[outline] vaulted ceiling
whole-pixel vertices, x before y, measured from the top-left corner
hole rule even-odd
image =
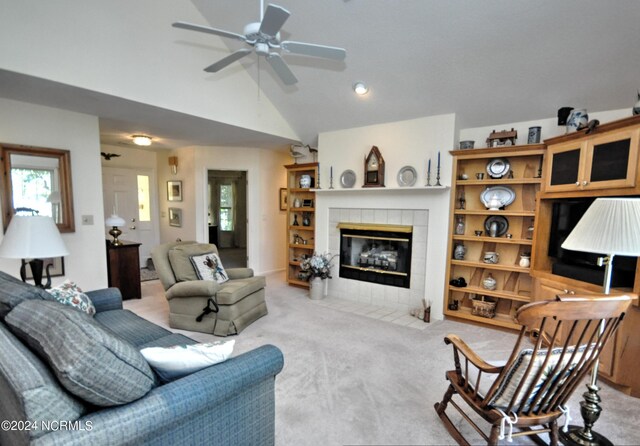
[[[460,129],[552,117],[562,105],[597,111],[632,107],[640,84],[640,47],[637,36],[640,19],[640,2],[633,0],[606,2],[599,0],[322,0],[272,0],[292,13],[282,29],[282,38],[346,48],[347,58],[339,62],[282,53],[299,82],[293,86],[284,86],[266,62],[253,54],[216,74],[197,72],[210,83],[243,67],[259,86],[255,93],[270,99],[304,144],[316,144],[318,132],[455,112]],[[105,138],[145,127],[165,140],[164,148],[196,144],[269,146],[284,139],[179,113],[106,97],[100,94],[70,89],[61,94],[56,85],[1,72],[0,96],[96,114],[101,117],[101,129]],[[240,33],[248,22],[259,21],[260,0],[191,0],[202,15],[201,24]],[[212,36],[209,44],[192,63],[198,71],[242,46],[242,42]],[[187,51],[189,43],[203,47],[201,34],[170,27],[169,23],[148,24],[144,26],[165,26],[175,44]],[[360,98],[351,91],[355,81],[366,81],[371,91]],[[175,21],[185,19],[174,3]]]

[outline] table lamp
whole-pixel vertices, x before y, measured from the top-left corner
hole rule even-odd
[[[111,242],[114,246],[122,245],[122,242],[118,238],[123,232],[118,228],[125,225],[126,223],[124,219],[113,213],[109,218],[106,219],[105,224],[107,227],[111,227],[111,230],[109,230],[109,234],[114,238]]]
[[[593,253],[602,254],[598,261],[599,266],[605,266],[605,270],[603,287],[605,295],[610,293],[612,270],[612,263],[615,255],[640,257],[640,198],[598,198],[590,206],[562,245],[563,249]],[[568,431],[560,433],[564,445],[571,444],[586,446],[595,445],[612,445],[610,441],[591,429],[602,411],[599,404],[601,400],[598,394],[597,377],[599,364],[597,360],[593,368],[587,392],[583,394],[585,400],[581,402],[581,412],[584,422],[584,427],[570,425]]]
[[[51,284],[51,279],[48,265],[46,269],[47,283],[42,286],[43,264],[43,258],[49,258],[65,256],[69,254],[56,225],[51,217],[34,215],[30,216],[14,215],[0,244],[0,257],[4,258],[21,259],[20,277],[26,283],[26,263],[30,265],[35,285],[41,288],[49,288]],[[26,259],[32,259],[27,262]]]

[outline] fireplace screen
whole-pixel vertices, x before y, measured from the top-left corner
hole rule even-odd
[[[341,239],[340,246],[340,264],[339,273],[340,277],[406,288],[410,288],[412,226],[375,225],[361,224],[340,224]]]

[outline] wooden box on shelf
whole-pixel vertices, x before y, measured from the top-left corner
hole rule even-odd
[[[535,221],[536,195],[540,190],[545,147],[541,144],[483,149],[457,150],[450,152],[454,157],[450,214],[449,257],[446,276],[448,281],[463,277],[468,285],[462,288],[451,284],[446,288],[444,299],[445,315],[491,325],[515,329],[520,327],[512,321],[517,308],[531,300],[532,280],[529,274],[529,257],[532,250]],[[512,202],[497,209],[488,209],[486,198],[498,186],[512,197]],[[497,174],[489,166],[496,161],[509,167]],[[460,244],[465,246],[464,258],[456,258],[455,247]],[[495,282],[495,289],[487,289],[485,280],[490,273]],[[481,296],[485,297],[484,306],[493,308],[479,311]],[[491,258],[495,252],[496,264],[485,258],[488,252]]]
[[[313,254],[315,247],[315,195],[314,189],[318,176],[318,163],[306,163],[286,165],[287,173],[287,280],[289,285],[309,288],[309,284],[300,267],[301,262],[305,257]]]

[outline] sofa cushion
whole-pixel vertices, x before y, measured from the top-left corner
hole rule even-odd
[[[215,245],[211,244],[190,244],[186,245],[179,245],[170,249],[168,253],[169,260],[177,282],[186,281],[199,280],[194,267],[191,262],[190,257],[209,253],[217,253],[217,249]]]
[[[70,307],[54,302],[25,301],[14,308],[6,317],[6,322],[12,331],[45,359],[65,388],[70,392],[84,400],[99,406],[112,406],[124,404],[138,399],[145,395],[155,384],[154,374],[140,353],[130,344],[108,332],[89,316]]]
[[[104,328],[137,348],[143,345],[170,334],[171,332],[143,318],[128,310],[114,310],[97,313],[94,318]]]
[[[195,372],[202,369],[225,361],[229,358],[233,351],[235,340],[229,340],[209,343],[204,343],[180,345],[176,345],[168,347],[150,347],[141,349],[141,353],[164,382],[172,381]]]
[[[77,285],[76,283],[69,280],[67,280],[60,285],[47,290],[46,291],[52,296],[54,300],[62,304],[70,306],[91,316],[92,316],[96,313],[96,309],[91,300]]]
[[[249,295],[266,287],[266,279],[262,276],[249,277],[251,278],[233,280],[223,283],[216,295],[216,300],[219,305],[232,305]]]
[[[73,421],[79,418],[85,411],[85,406],[63,389],[48,367],[12,333],[8,329],[4,324],[0,322],[0,401],[2,401],[3,413],[10,413],[14,416],[13,420],[27,420],[38,422],[38,430],[29,430],[28,434],[33,438],[41,435],[47,431],[43,429],[42,421],[64,420]]]
[[[229,278],[222,264],[220,257],[214,252],[204,254],[191,256],[190,259],[197,276],[199,280],[205,280],[214,281],[221,284],[229,280]]]
[[[22,281],[4,272],[0,271],[0,319],[4,319],[7,314],[16,306],[23,301],[32,299],[45,300],[52,300],[51,295],[44,290]]]

